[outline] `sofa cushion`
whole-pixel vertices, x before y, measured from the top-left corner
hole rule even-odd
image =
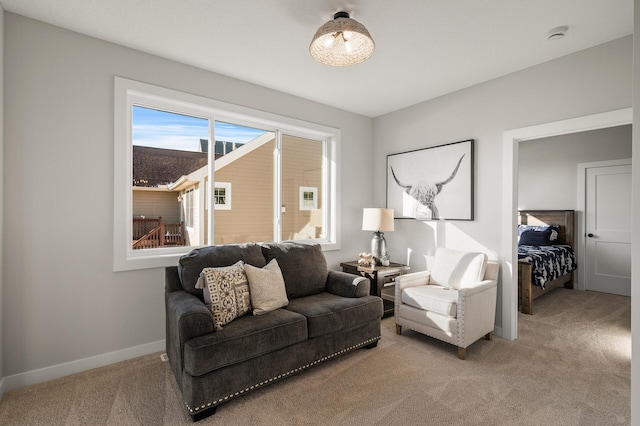
[[[184,371],[193,376],[200,376],[223,367],[248,360],[276,350],[307,340],[307,323],[305,317],[297,313],[282,309],[278,309],[259,316],[245,316],[237,319],[228,325],[221,331],[194,338],[186,342],[184,348]]]
[[[327,264],[320,245],[312,245],[287,242],[288,243],[273,243],[261,244],[262,252],[266,261],[268,262],[275,258],[282,272],[289,300],[299,297],[310,295],[317,294],[325,290],[328,272]]]
[[[279,267],[276,259],[272,259],[265,267],[259,268],[249,265],[245,265],[245,270],[249,283],[251,302],[253,310],[253,315],[261,315],[279,308],[286,306],[289,302],[287,298],[285,286],[281,271]]]
[[[300,313],[307,318],[309,339],[346,329],[353,328],[381,318],[383,314],[382,300],[375,296],[368,296],[357,298],[342,297],[326,292],[301,298],[292,299],[285,309]]]
[[[431,269],[430,284],[439,285],[457,290],[477,283],[483,280],[486,269],[487,259],[487,254],[476,252],[467,252],[443,248],[438,248]]]
[[[251,310],[251,305],[249,285],[244,269],[244,262],[240,260],[231,266],[216,268],[204,268],[201,273],[196,285],[197,288],[203,288],[204,294],[204,301],[213,314],[214,324],[217,331],[222,330],[222,326],[245,314]]]
[[[267,264],[258,245],[254,243],[248,243],[244,244],[233,244],[203,247],[195,249],[180,258],[178,264],[178,271],[181,283],[184,290],[203,299],[203,291],[199,289],[195,288],[197,281],[203,269],[207,267],[218,267],[231,266],[239,260],[241,260],[248,264],[258,267],[262,267]]]
[[[458,291],[445,287],[434,285],[422,285],[424,286],[409,287],[402,290],[401,298],[403,303],[416,308],[433,312],[450,317],[457,317],[457,307]]]

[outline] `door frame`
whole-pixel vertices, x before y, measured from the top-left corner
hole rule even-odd
[[[586,171],[590,168],[606,167],[624,165],[632,165],[632,158],[622,159],[578,163],[577,168],[577,197],[576,210],[579,211],[579,217],[576,222],[576,229],[575,236],[578,238],[576,256],[578,265],[584,265],[586,257],[586,239],[584,238],[586,231]],[[576,289],[586,291],[585,276],[584,268],[578,268],[578,279]]]
[[[631,124],[633,120],[633,107],[622,109],[553,122],[516,129],[503,131],[502,208],[502,253],[501,308],[502,317],[501,326],[501,337],[510,340],[517,339],[518,324],[517,281],[517,248],[516,241],[518,186],[518,142],[548,137]]]

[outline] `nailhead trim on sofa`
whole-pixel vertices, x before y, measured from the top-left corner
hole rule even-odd
[[[317,360],[303,366],[271,378],[236,392],[212,402],[193,408],[191,408],[185,401],[185,405],[191,415],[197,414],[199,411],[213,407],[221,403],[255,389],[259,388],[272,382],[281,379],[318,364],[353,350],[380,340],[381,336],[367,340],[363,342]]]

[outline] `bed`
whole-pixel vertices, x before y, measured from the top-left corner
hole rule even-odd
[[[518,298],[520,311],[525,314],[533,314],[533,300],[549,292],[558,287],[573,288],[573,272],[576,268],[575,255],[573,250],[575,231],[573,210],[521,210],[519,214],[518,225],[528,225],[527,234],[520,234],[524,230],[519,226],[519,242],[525,243],[518,245]],[[555,237],[551,242],[543,243],[544,239],[540,232],[532,235],[531,231],[538,231],[544,228],[532,228],[530,227],[551,227],[551,231],[545,230],[547,236],[551,235]]]

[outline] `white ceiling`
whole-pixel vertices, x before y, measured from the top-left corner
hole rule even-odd
[[[109,41],[370,117],[377,116],[630,34],[633,30],[633,0],[327,0],[323,1],[303,0],[0,0],[5,10]],[[376,51],[368,61],[354,66],[333,68],[316,62],[308,54],[308,47],[315,30],[340,10],[345,10],[368,28],[376,44]],[[555,42],[545,39],[549,30],[562,25],[570,27],[567,36]]]

